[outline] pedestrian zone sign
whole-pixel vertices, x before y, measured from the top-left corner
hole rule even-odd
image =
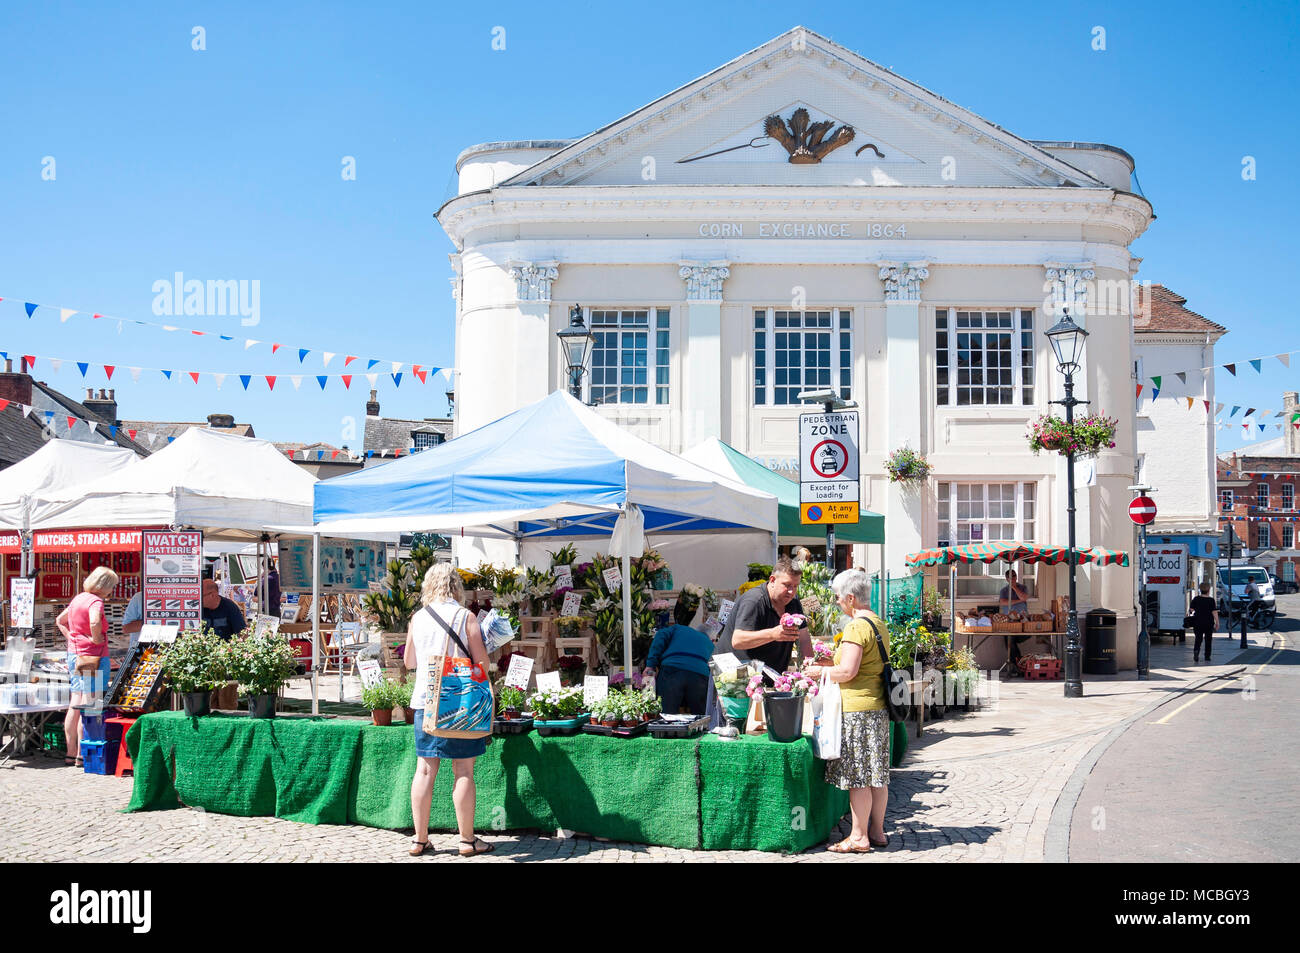
[[[860,518],[860,485],[858,441],[859,417],[857,410],[800,414],[800,483],[801,523],[806,524],[834,524],[857,523]]]

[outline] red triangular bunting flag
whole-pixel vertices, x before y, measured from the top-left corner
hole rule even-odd
[[[102,314],[96,313],[92,315],[92,319],[98,319],[102,317]]]
[[[23,358],[27,365],[28,369],[34,368],[36,360],[35,356],[29,355],[24,355]]]
[[[107,377],[110,381],[116,366],[109,365],[104,365],[104,369]]]
[[[199,380],[200,372],[188,372],[194,382],[197,384]]]
[[[352,375],[341,375],[341,379],[345,385],[345,389],[350,389],[350,383],[352,379]]]
[[[1136,397],[1139,399],[1144,385],[1140,384],[1136,384]]]
[[[417,364],[412,366],[412,373],[420,379],[422,383],[426,383],[428,371],[423,369],[422,366]]]
[[[275,342],[272,346],[272,354],[276,353],[281,345]]]
[[[293,451],[291,450],[287,450],[286,453],[288,459],[292,460],[293,456]]]
[[[1210,402],[1207,400],[1203,400],[1203,402],[1205,406],[1206,412],[1209,413],[1210,409]]]
[[[6,409],[10,402],[9,400],[5,399],[0,399],[0,412],[3,412],[4,409]]]
[[[134,441],[136,438],[138,431],[134,429],[127,430],[130,439]]]
[[[351,362],[356,360],[358,358],[355,356],[346,356],[344,364],[345,367],[349,365]]]
[[[276,376],[266,376],[267,383],[270,390],[274,389],[275,382],[276,380]]]
[[[77,422],[78,418],[71,416],[67,416],[66,418],[68,425],[69,430],[73,429]]]
[[[192,330],[191,333],[197,336],[201,336],[205,334],[205,332],[198,330]]]
[[[336,459],[340,451],[338,450],[334,450],[331,455],[331,460]]]

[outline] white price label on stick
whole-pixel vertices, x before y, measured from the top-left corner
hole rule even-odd
[[[728,599],[722,600],[718,614],[719,621],[725,626],[735,605],[735,601]]]
[[[555,591],[565,588],[573,588],[573,584],[572,567],[568,565],[561,565],[555,567],[553,571],[555,582]]]
[[[596,676],[592,675],[585,678],[583,683],[584,703],[589,706],[595,702],[604,699],[608,694],[608,676]]]
[[[577,616],[580,611],[582,598],[582,594],[575,591],[571,591],[565,594],[561,612],[561,616]]]
[[[819,599],[815,596],[810,595],[799,600],[805,615],[810,616],[820,611],[822,607]]]
[[[550,691],[557,691],[561,688],[560,679],[560,673],[556,670],[555,672],[541,673],[536,676],[537,688],[539,692]]]
[[[534,659],[528,656],[520,654],[515,654],[511,658],[505,678],[505,684],[526,691],[534,664]]]
[[[705,622],[705,627],[708,633],[711,637],[715,638],[720,634],[724,627],[723,623],[715,616],[709,616]]]
[[[721,653],[713,656],[713,660],[716,664],[720,671],[725,672],[733,671],[741,667],[744,663],[740,660],[732,653]]]
[[[358,659],[356,663],[362,685],[368,688],[379,684],[383,678],[379,662],[374,659]]]
[[[606,569],[601,573],[608,591],[612,594],[616,594],[621,591],[622,581],[621,570],[616,566]]]

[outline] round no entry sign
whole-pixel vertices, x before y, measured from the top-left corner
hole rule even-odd
[[[1138,525],[1147,525],[1153,521],[1157,513],[1157,508],[1154,500],[1146,496],[1139,496],[1129,504],[1128,511],[1131,521]]]

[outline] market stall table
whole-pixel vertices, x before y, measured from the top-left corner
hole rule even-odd
[[[25,754],[41,748],[45,725],[53,714],[65,712],[68,706],[64,704],[25,705],[0,708],[0,736],[8,734],[9,738],[0,748],[0,767],[7,767],[13,756]]]
[[[572,830],[610,839],[695,849],[745,849],[797,852],[824,841],[848,808],[848,794],[824,783],[824,763],[815,759],[810,739],[783,745],[758,736],[725,741],[711,734],[692,739],[614,738],[591,735],[545,738],[532,734],[494,738],[476,765],[477,825],[480,829]],[[273,816],[308,823],[352,823],[397,831],[413,827],[408,790],[416,767],[410,726],[377,727],[359,720],[308,716],[261,719],[219,714],[195,719],[170,712],[141,716],[126,738],[136,773],[129,811],[157,810],[184,805],[237,816]],[[456,828],[450,795],[451,771],[439,771],[430,826],[443,831]],[[791,824],[796,808],[803,824]]]

